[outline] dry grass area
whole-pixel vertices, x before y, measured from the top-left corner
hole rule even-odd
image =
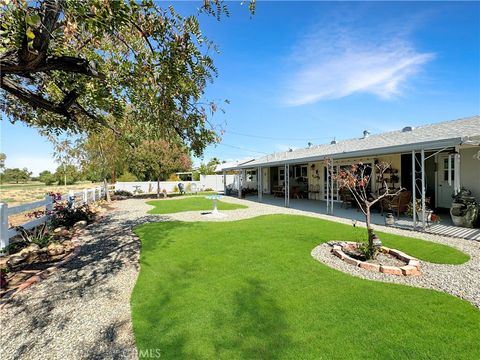
[[[67,193],[71,190],[81,190],[87,188],[91,188],[102,185],[98,183],[85,182],[64,186],[55,185],[47,186],[45,184],[38,182],[29,182],[24,184],[12,184],[6,183],[0,185],[0,202],[8,203],[8,206],[11,207],[44,199],[46,194],[50,192],[59,192],[63,194]],[[17,226],[29,220],[26,215],[29,211],[24,213],[20,213],[9,217],[9,226]]]
[[[0,202],[6,202],[10,207],[44,199],[45,195],[50,192],[59,192],[63,194],[67,193],[70,190],[78,190],[95,187],[101,185],[97,183],[85,182],[64,186],[55,185],[47,186],[39,182],[29,182],[24,184],[12,184],[6,183],[0,185]]]

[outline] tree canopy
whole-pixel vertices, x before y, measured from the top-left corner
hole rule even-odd
[[[131,110],[133,117],[152,138],[178,138],[190,147],[195,155],[201,155],[205,147],[218,139],[211,117],[218,109],[218,104],[204,99],[206,85],[218,74],[208,51],[216,48],[202,33],[196,16],[182,16],[172,6],[164,7],[152,0],[108,0],[56,0],[16,1],[2,0],[1,5],[0,61],[2,109],[12,121],[21,121],[54,133],[64,130],[76,133],[96,130],[100,126],[106,126],[118,133],[114,121],[108,121],[107,115],[112,115],[114,119],[123,117],[127,105]],[[228,10],[222,2],[205,0],[199,11],[219,17],[223,14],[228,14]],[[249,7],[253,14],[254,4],[253,0]]]

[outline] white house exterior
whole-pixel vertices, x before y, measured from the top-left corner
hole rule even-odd
[[[371,135],[367,132],[356,138],[285,152],[277,152],[231,168],[224,168],[224,171],[235,170],[243,189],[256,188],[260,200],[263,194],[271,194],[274,188],[280,186],[284,187],[285,206],[289,206],[290,194],[292,187],[302,187],[310,200],[326,200],[327,205],[340,200],[337,186],[331,179],[325,165],[325,159],[333,159],[333,167],[330,171],[336,172],[343,166],[360,163],[388,162],[394,170],[393,180],[391,186],[411,190],[417,188],[412,197],[419,199],[424,203],[426,197],[431,198],[431,206],[437,208],[449,208],[452,200],[452,194],[456,193],[463,187],[471,191],[480,203],[480,116],[466,118],[415,127],[405,127],[399,130]],[[378,184],[372,180],[372,193],[377,189]]]

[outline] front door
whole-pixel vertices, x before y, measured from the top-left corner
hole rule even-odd
[[[454,160],[453,156],[450,160],[450,184],[449,181],[449,158],[448,154],[438,154],[437,185],[437,199],[436,206],[443,208],[450,208],[452,201],[452,195],[454,192]]]

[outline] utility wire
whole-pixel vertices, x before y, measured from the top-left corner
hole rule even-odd
[[[222,143],[216,144],[219,145],[225,146],[242,150],[250,152],[257,153],[265,155],[268,155],[268,153],[255,150],[248,149],[246,148],[233,145]]]
[[[248,134],[225,130],[225,134],[230,134],[248,137],[255,138],[263,139],[276,140],[282,140],[303,141],[313,140],[328,139],[333,139],[334,137],[333,136],[329,136],[310,138],[293,138],[289,137],[287,138],[277,137],[273,137],[257,135]]]

